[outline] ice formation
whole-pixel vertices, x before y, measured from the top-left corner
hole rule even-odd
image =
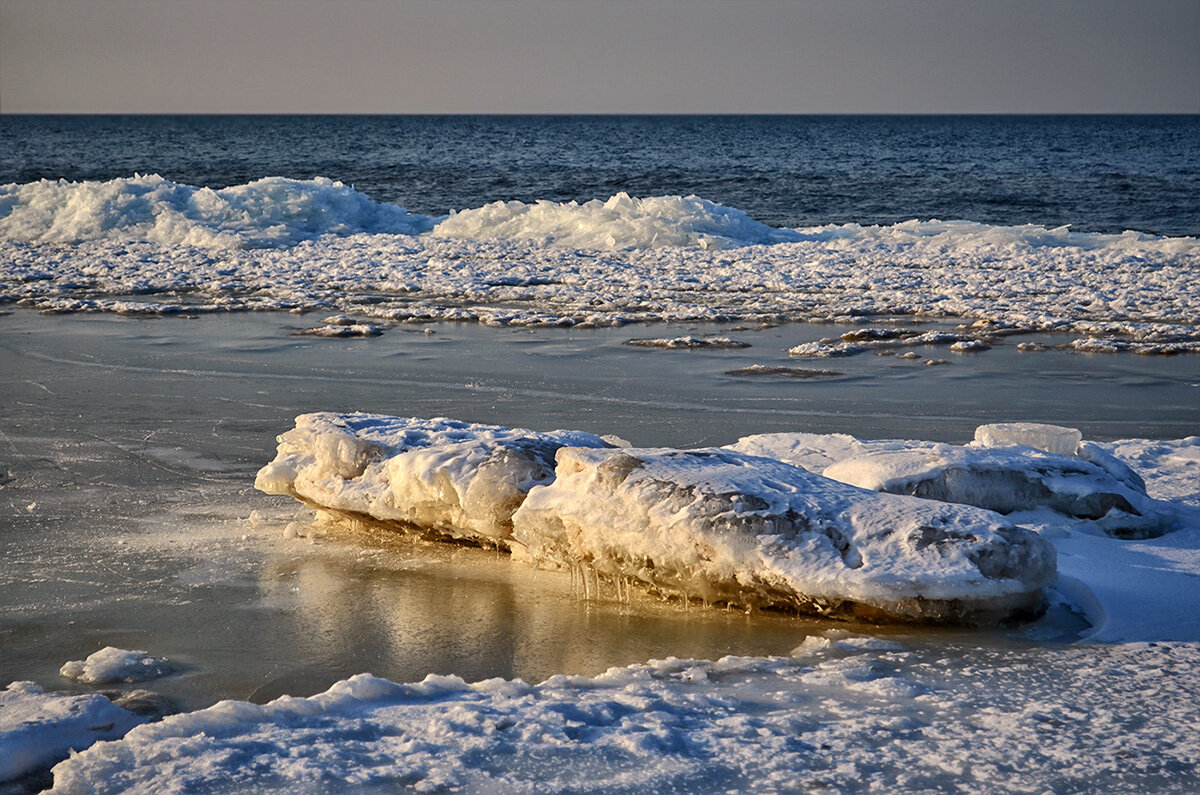
[[[1045,509],[1088,522],[1092,526],[1122,538],[1156,536],[1180,525],[1181,517],[1176,507],[1148,495],[1144,481],[1130,467],[1093,442],[1082,442],[1079,430],[1035,423],[1005,423],[979,426],[974,444],[962,446],[907,440],[861,440],[842,434],[782,433],[745,437],[727,449],[784,460],[824,476],[869,489],[976,506],[1007,514]],[[1046,450],[1069,450],[1069,455]]]
[[[1082,435],[1078,429],[1039,423],[995,423],[978,426],[974,435],[975,442],[986,447],[999,447],[1015,445],[1030,447],[1050,453],[1065,455],[1074,455],[1082,440]]]
[[[718,205],[695,196],[667,196],[634,198],[623,192],[604,201],[592,200],[582,204],[541,201],[531,204],[515,201],[491,203],[480,208],[459,212],[440,222],[433,231],[435,235],[475,239],[528,239],[564,246],[593,249],[679,247],[715,249],[798,240],[801,236],[796,231],[773,228],[754,220],[742,211]]]
[[[215,190],[178,184],[154,174],[104,182],[45,181],[0,186],[0,238],[33,243],[76,243],[93,240],[147,241],[169,246],[193,246],[205,248],[232,248],[291,245],[327,234],[341,235],[365,232],[412,235],[431,228],[433,219],[410,214],[395,205],[377,203],[343,184],[322,178],[306,181],[269,177],[244,185]]]
[[[732,349],[751,347],[749,343],[719,336],[709,337],[684,336],[673,338],[645,338],[628,340],[625,344],[636,347],[645,347],[663,349]]]
[[[869,333],[795,350],[797,356],[845,355],[873,348],[992,341],[1031,331],[1074,333],[1079,351],[1131,351],[1162,354],[1200,351],[1200,293],[1177,288],[1199,278],[1200,242],[1193,238],[1162,238],[1138,233],[1096,234],[1033,226],[999,227],[967,222],[912,221],[889,226],[834,225],[795,230],[770,229],[737,211],[694,198],[619,196],[582,205],[498,203],[439,220],[410,214],[327,180],[298,181],[272,178],[217,191],[178,185],[155,176],[96,183],[41,182],[0,187],[0,299],[44,311],[149,314],[272,309],[350,312],[381,320],[464,320],[496,325],[615,325],[646,321],[869,321],[886,316],[964,319],[962,332]]]
[[[68,756],[71,752],[84,749],[98,741],[119,738],[145,718],[118,706],[99,694],[79,695],[48,694],[31,682],[13,682],[0,692],[0,783],[32,773]]]
[[[431,675],[421,682],[403,685],[360,674],[309,698],[284,697],[263,706],[233,700],[134,729],[121,741],[98,744],[55,767],[53,793],[186,792],[199,795],[241,789],[263,792],[393,791],[542,792],[725,791],[794,792],[800,789],[911,791],[982,789],[999,792],[1192,791],[1200,787],[1200,744],[1190,728],[1200,721],[1200,648],[1192,644],[1135,644],[1107,647],[970,650],[941,646],[921,651],[878,639],[835,633],[810,638],[789,657],[726,657],[716,661],[669,659],[611,669],[595,677],[555,676],[538,685],[498,678],[469,684],[456,677]]]
[[[660,591],[743,605],[784,607],[821,615],[898,620],[941,621],[992,619],[1035,608],[1055,571],[1054,548],[1037,536],[1016,528],[997,515],[980,510],[870,492],[838,483],[783,462],[718,449],[696,450],[635,449],[607,450],[561,449],[554,483],[532,490],[512,520],[521,558],[567,568],[582,566],[606,576],[649,584]]]
[[[969,446],[931,445],[922,449],[876,452],[843,460],[823,470],[826,477],[873,490],[981,507],[1006,514],[1045,508],[1073,518],[1091,520],[1105,531],[1123,537],[1144,537],[1162,534],[1173,526],[1176,512],[1168,505],[1151,500],[1131,474],[1125,480],[1117,477],[1103,467],[1079,457],[1056,454],[1019,446],[989,448]]]
[[[105,684],[123,682],[129,683],[154,679],[171,672],[173,666],[165,659],[154,657],[143,651],[130,651],[109,646],[98,651],[81,661],[71,661],[64,664],[60,672],[62,676],[87,684]]]
[[[609,447],[601,437],[577,431],[538,432],[467,423],[443,418],[424,420],[365,414],[316,413],[297,416],[295,428],[278,437],[278,456],[259,471],[254,486],[269,494],[289,495],[321,508],[465,540],[503,545],[511,534],[511,516],[532,486],[552,480],[555,451],[562,446]]]

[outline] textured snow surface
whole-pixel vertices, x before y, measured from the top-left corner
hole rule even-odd
[[[441,418],[426,420],[364,414],[315,413],[297,416],[295,428],[278,437],[278,456],[258,473],[255,486],[268,494],[287,494],[324,508],[366,516],[378,521],[398,523],[453,537],[499,543],[511,536],[511,516],[532,486],[552,480],[555,451],[562,446],[609,447],[600,437],[578,431],[557,431],[549,433],[474,424]]]
[[[469,685],[457,677],[432,676],[407,686],[360,674],[310,698],[282,698],[263,706],[231,701],[136,728],[121,741],[98,744],[55,767],[53,793],[147,793],[391,791],[408,786],[418,791],[523,792],[756,791],[921,791],[975,789],[997,792],[1190,792],[1200,788],[1200,740],[1190,728],[1200,723],[1200,646],[1184,644],[1018,649],[908,649],[899,643],[835,633],[807,638],[789,658],[724,658],[715,662],[671,659],[610,670],[596,677],[556,676],[539,685],[495,679]]]
[[[521,557],[564,567],[585,566],[602,574],[644,582],[661,590],[739,604],[788,607],[824,615],[917,620],[970,620],[980,614],[992,619],[1036,607],[1055,570],[1055,551],[1047,542],[988,511],[872,492],[844,485],[783,462],[719,449],[694,450],[640,449],[610,450],[561,449],[554,483],[532,490],[514,517],[514,537],[524,545]]]
[[[122,682],[130,683],[158,678],[170,672],[173,668],[167,660],[154,657],[143,651],[134,651],[124,650],[109,646],[96,652],[81,661],[71,661],[64,664],[60,672],[62,676],[87,684],[104,684]]]
[[[98,740],[118,738],[146,719],[116,705],[99,694],[79,695],[48,694],[31,682],[13,682],[0,692],[0,782],[7,781],[45,767],[68,756],[71,751],[86,748]]]
[[[899,315],[972,320],[968,331],[845,339],[794,352],[798,355],[843,355],[882,346],[993,342],[1008,335],[1035,330],[1076,333],[1076,350],[1163,353],[1200,350],[1200,292],[1178,288],[1200,279],[1200,242],[1193,238],[1163,238],[1132,232],[1109,236],[1033,226],[999,227],[963,221],[911,221],[889,226],[834,225],[795,230],[771,229],[732,209],[691,197],[616,198],[579,204],[502,202],[439,219],[416,216],[327,180],[300,181],[271,178],[218,191],[177,185],[156,176],[97,183],[43,182],[0,187],[0,298],[43,310],[154,313],[294,308],[345,311],[389,320],[464,320],[496,325],[620,324],[637,321],[790,320],[858,320]]]

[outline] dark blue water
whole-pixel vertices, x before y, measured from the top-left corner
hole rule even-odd
[[[915,218],[967,219],[996,224],[1071,224],[1076,230],[1114,232],[1130,229],[1168,235],[1200,235],[1200,116],[1113,117],[559,117],[273,116],[212,117],[96,116],[44,117],[1,116],[0,121],[0,183],[45,179],[104,179],[152,172],[185,184],[223,187],[267,176],[330,177],[356,186],[377,200],[398,203],[415,212],[436,215],[497,200],[589,200],[624,190],[633,195],[693,194],[743,210],[773,226],[797,226],[851,222],[885,224]]]

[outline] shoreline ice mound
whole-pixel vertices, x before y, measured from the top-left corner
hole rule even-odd
[[[366,414],[315,413],[298,416],[294,428],[278,437],[277,457],[258,472],[254,487],[268,494],[287,495],[316,507],[407,529],[414,528],[461,540],[503,545],[511,535],[512,515],[532,487],[554,479],[554,454],[561,446],[606,447],[610,444],[596,435],[575,431],[540,432],[469,423],[444,418],[422,419]]]
[[[607,450],[569,448],[558,451],[556,477],[550,485],[532,489],[514,517],[515,554],[535,564],[590,568],[602,575],[640,581],[660,591],[742,605],[783,608],[833,617],[926,622],[994,621],[1038,608],[1043,588],[1056,574],[1054,547],[1034,533],[1016,528],[997,514],[974,508],[881,494],[839,483],[777,460],[720,449],[695,450],[643,449]]]
[[[63,677],[87,684],[131,683],[158,678],[172,672],[174,668],[168,660],[151,656],[144,651],[131,651],[109,646],[94,653],[84,660],[69,661],[62,666],[60,673]]]
[[[1177,513],[1169,504],[1151,499],[1141,478],[1125,465],[1090,442],[1079,449],[1093,458],[1052,453],[1026,446],[985,447],[940,444],[916,446],[908,450],[875,451],[839,461],[823,471],[826,477],[871,490],[979,507],[1005,514],[1047,509],[1077,520],[1088,520],[1101,531],[1120,538],[1145,538],[1160,535],[1174,526]]]
[[[118,739],[135,726],[149,719],[127,710],[98,694],[76,695],[48,694],[32,682],[12,682],[0,692],[0,783],[35,773],[99,741]]]
[[[596,198],[581,204],[574,201],[563,203],[541,200],[531,204],[518,201],[500,201],[453,214],[435,227],[432,233],[439,236],[478,239],[507,239],[542,240],[560,246],[595,249],[676,247],[714,249],[802,240],[795,230],[778,229],[759,222],[740,210],[720,205],[695,196],[663,196],[635,198],[621,192],[602,202]]]
[[[0,238],[35,243],[76,243],[92,240],[118,239],[209,248],[258,248],[287,246],[328,235],[344,236],[358,233],[419,234],[433,227],[434,219],[409,213],[397,205],[379,203],[346,185],[322,177],[304,181],[270,176],[247,184],[214,190],[179,184],[153,174],[96,182],[43,181],[0,186]]]

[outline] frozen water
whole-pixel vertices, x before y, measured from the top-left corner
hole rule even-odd
[[[266,493],[290,495],[319,507],[463,539],[502,544],[511,536],[512,515],[532,486],[552,480],[554,452],[564,445],[605,447],[609,444],[595,435],[570,431],[545,433],[467,423],[442,418],[429,420],[395,418],[377,415],[316,413],[296,417],[296,427],[278,438],[278,456],[258,473],[255,486]]]
[[[409,214],[398,206],[377,203],[341,183],[322,178],[306,181],[269,177],[244,185],[216,190],[176,184],[155,174],[101,182],[44,181],[0,186],[0,238],[37,243],[77,243],[90,240],[148,241],[160,244],[214,248],[284,246],[330,234],[371,232],[414,234],[432,227],[432,219]]]
[[[1061,455],[1074,455],[1083,436],[1078,429],[1038,423],[994,423],[978,426],[975,435],[975,442],[986,447],[999,447],[1011,445],[1021,445]]]
[[[172,667],[167,660],[154,657],[143,651],[130,651],[109,646],[98,651],[81,661],[71,661],[64,664],[60,672],[62,676],[87,684],[105,684],[121,682],[129,683],[154,679],[171,672]]]
[[[623,192],[604,201],[592,200],[582,204],[541,201],[531,204],[515,201],[491,203],[480,208],[459,212],[440,222],[433,231],[435,235],[476,239],[528,239],[561,246],[598,249],[626,248],[691,247],[713,249],[801,240],[798,232],[773,228],[752,219],[742,211],[718,205],[695,196],[667,196],[634,198]]]
[[[742,605],[785,607],[834,617],[863,616],[896,620],[943,621],[986,620],[1036,608],[1055,569],[1051,545],[986,511],[874,493],[844,485],[779,461],[716,449],[683,451],[659,449],[591,450],[566,448],[559,452],[555,481],[532,491],[512,519],[520,558],[565,568],[584,567],[609,577],[644,583],[668,593]]]
[[[868,489],[983,507],[1006,514],[1046,508],[1071,517],[1090,520],[1105,531],[1123,537],[1144,537],[1161,534],[1175,526],[1176,512],[1170,505],[1152,500],[1130,478],[1120,479],[1099,465],[1073,456],[1048,453],[1026,447],[990,447],[930,445],[908,450],[871,452],[842,460],[824,470],[825,476]]]
[[[1200,351],[1200,296],[1176,286],[1196,280],[1200,250],[1196,238],[1165,238],[1136,233],[1100,234],[1031,226],[1001,227],[967,222],[911,221],[889,226],[833,225],[794,230],[772,229],[733,209],[692,197],[615,197],[578,204],[498,202],[443,219],[413,215],[329,180],[266,179],[217,191],[180,185],[154,176],[85,183],[41,182],[0,187],[0,301],[17,301],[42,311],[153,314],[268,309],[352,312],[386,320],[463,320],[498,326],[615,325],[644,321],[868,321],[889,315],[965,319],[962,332],[869,333],[859,340],[794,346],[795,356],[848,355],[879,347],[984,343],[996,346],[1009,334],[1071,331],[1076,349],[1164,354]]]

